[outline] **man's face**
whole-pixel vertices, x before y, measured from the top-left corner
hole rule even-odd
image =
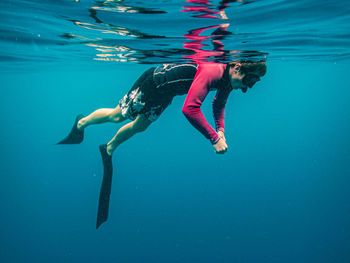
[[[241,89],[243,90],[241,91],[246,92],[248,88],[252,88],[255,83],[259,81],[260,81],[260,76],[256,73],[252,73],[250,72],[245,74],[244,75],[242,79],[242,83],[244,87],[244,88]]]
[[[230,70],[231,84],[233,89],[240,89],[245,93],[249,87],[251,89],[256,82],[260,81],[260,77],[261,77],[258,72],[250,71],[252,72],[243,73],[240,69],[240,64],[236,64],[234,67],[230,68]]]

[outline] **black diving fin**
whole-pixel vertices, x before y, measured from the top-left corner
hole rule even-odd
[[[65,138],[56,144],[79,144],[83,141],[84,137],[84,129],[80,130],[77,127],[77,125],[80,119],[81,119],[85,116],[81,114],[77,115],[73,126],[72,129],[66,138]]]
[[[112,162],[112,156],[107,153],[107,146],[108,145],[104,144],[99,146],[100,152],[102,157],[104,169],[104,173],[102,183],[100,190],[98,209],[97,220],[96,225],[96,229],[98,229],[100,225],[106,221],[107,221],[109,209],[109,203],[111,191],[112,181],[112,175],[113,171]]]

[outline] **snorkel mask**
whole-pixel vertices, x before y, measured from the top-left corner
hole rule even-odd
[[[260,80],[260,77],[257,75],[252,73],[248,73],[242,78],[242,82],[245,87],[241,90],[245,93],[247,91],[248,87],[251,88],[252,88],[254,84]]]

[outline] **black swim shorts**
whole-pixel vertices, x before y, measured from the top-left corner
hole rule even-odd
[[[148,120],[153,121],[157,120],[160,115],[171,102],[173,98],[173,95],[161,93],[156,87],[153,77],[155,66],[146,71],[139,77],[130,90],[119,102],[119,106],[120,106],[123,117],[133,120],[140,114],[143,114]]]

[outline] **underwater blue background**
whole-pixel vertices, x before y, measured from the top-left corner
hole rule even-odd
[[[285,56],[276,56],[267,61],[267,75],[245,94],[233,90],[226,108],[226,133],[229,149],[225,155],[216,155],[210,143],[188,123],[181,111],[185,96],[176,97],[164,114],[143,133],[122,144],[113,155],[114,173],[109,218],[97,231],[95,227],[98,197],[103,171],[98,145],[109,141],[121,125],[105,124],[88,127],[84,142],[80,145],[55,145],[70,129],[77,113],[87,114],[100,107],[114,107],[140,74],[150,66],[141,64],[78,60],[66,62],[64,57],[57,61],[33,61],[2,60],[0,74],[1,83],[0,178],[0,262],[8,263],[31,262],[229,262],[265,263],[290,262],[350,263],[350,138],[350,99],[349,60],[326,55],[319,59],[307,59],[301,56],[288,60]],[[203,112],[212,125],[211,104],[214,93],[210,93],[203,105]],[[2,51],[10,45],[4,41]],[[61,56],[52,49],[52,55]]]

